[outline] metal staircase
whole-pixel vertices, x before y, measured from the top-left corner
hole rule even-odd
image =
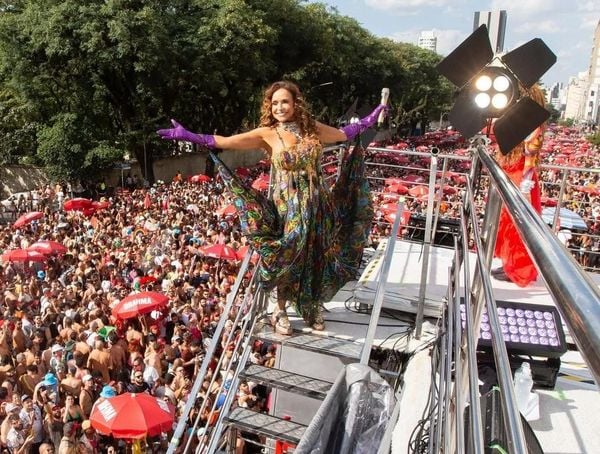
[[[241,379],[263,385],[271,389],[271,411],[269,415],[244,408],[234,408],[223,421],[232,428],[248,432],[271,439],[284,441],[292,445],[297,445],[313,417],[332,386],[333,380],[326,380],[321,377],[335,377],[347,362],[357,362],[362,345],[346,340],[306,332],[296,331],[290,336],[280,336],[267,328],[257,330],[254,337],[278,345],[275,369],[254,364],[250,364],[239,373]],[[300,372],[310,370],[318,377],[309,377]]]

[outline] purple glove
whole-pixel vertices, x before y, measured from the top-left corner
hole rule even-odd
[[[169,140],[181,140],[197,144],[212,149],[216,148],[215,139],[213,135],[197,134],[191,132],[187,130],[172,118],[171,122],[174,128],[166,129],[161,129],[157,131],[158,134],[161,138]]]
[[[352,140],[358,135],[362,133],[375,124],[382,110],[388,111],[388,106],[386,105],[380,104],[367,116],[361,119],[357,123],[353,123],[343,127],[339,129],[344,132],[348,140]]]

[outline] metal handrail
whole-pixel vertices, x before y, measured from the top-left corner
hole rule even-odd
[[[177,424],[174,434],[169,443],[167,454],[174,454],[180,443],[184,434],[189,416],[206,375],[215,352],[220,338],[224,328],[227,317],[221,317],[213,336],[213,340],[209,345],[199,371],[195,379],[187,401],[182,414]],[[223,312],[227,314],[230,312],[239,291],[244,276],[249,266],[251,255],[250,251],[244,259],[237,277]]]
[[[544,278],[562,316],[569,328],[570,332],[591,370],[597,382],[600,382],[600,292],[588,275],[583,271],[534,210],[496,162],[489,155],[483,146],[477,146],[476,151],[479,158],[487,169],[491,179],[504,203],[508,206],[515,225],[521,236],[540,273]]]
[[[380,270],[378,282],[374,298],[372,310],[369,324],[361,352],[360,363],[364,365],[368,365],[373,342],[379,320],[380,314],[383,304],[383,299],[385,295],[385,289],[388,279],[391,263],[400,222],[404,209],[404,205],[400,202],[396,213],[396,217],[394,222],[390,239],[386,246],[382,266]]]

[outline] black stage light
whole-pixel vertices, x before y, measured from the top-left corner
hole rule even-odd
[[[556,61],[556,57],[541,39],[537,38],[500,57],[493,57],[486,25],[483,25],[477,29],[451,53],[436,66],[439,71],[460,89],[460,93],[448,116],[451,123],[464,137],[469,138],[481,130],[493,118],[497,119],[494,125],[494,132],[500,151],[504,154],[508,153],[549,117],[550,113],[527,96],[527,91]]]

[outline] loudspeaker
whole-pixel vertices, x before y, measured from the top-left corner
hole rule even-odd
[[[438,218],[435,235],[433,239],[433,245],[452,248],[454,247],[454,235],[459,235],[459,220]],[[407,229],[407,239],[418,242],[423,242],[425,234],[426,217],[422,215],[412,214],[411,215]]]

